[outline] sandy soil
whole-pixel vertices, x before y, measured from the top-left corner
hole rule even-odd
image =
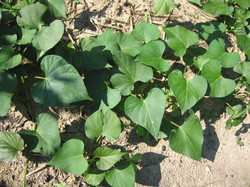
[[[225,129],[225,123],[228,117],[223,113],[214,100],[212,107],[205,109],[212,113],[209,119],[204,117],[204,113],[199,114],[203,126],[205,138],[201,162],[197,162],[170,150],[167,140],[162,140],[158,142],[151,141],[147,144],[142,142],[141,138],[135,136],[131,127],[126,129],[122,134],[119,140],[113,143],[122,146],[133,154],[139,153],[143,153],[143,158],[139,165],[139,170],[136,177],[137,186],[183,187],[198,186],[196,187],[229,186],[246,187],[250,185],[250,136],[249,132],[250,124],[250,116],[248,115],[240,126],[236,127],[229,131]],[[153,3],[149,0],[84,0],[77,4],[70,0],[66,0],[68,18],[64,20],[67,30],[69,38],[77,44],[80,38],[99,34],[107,29],[112,28],[117,32],[130,32],[133,27],[145,19],[145,15],[148,15],[146,21],[153,23],[159,26],[163,26],[170,23],[181,24],[191,29],[195,23],[210,21],[214,18],[200,11],[199,8],[183,0],[176,0],[176,4],[181,5],[174,9],[171,15],[156,17],[151,13]],[[87,186],[82,177],[69,174],[52,167],[46,167],[44,163],[50,158],[42,157],[34,157],[30,163],[27,178],[27,186],[52,186],[57,183],[67,186]],[[82,139],[82,134],[81,127],[84,120],[80,117],[83,115],[80,108],[71,108],[56,108],[56,111],[63,140],[72,137]],[[13,101],[13,106],[7,116],[0,119],[0,131],[17,131],[23,128],[32,128],[31,118],[24,104],[17,101]],[[0,186],[15,187],[21,186],[26,159],[20,154],[17,161],[9,164],[0,162]],[[44,112],[48,112],[54,115],[50,110],[37,104],[31,103],[36,109],[34,111],[35,115]],[[237,137],[240,136],[244,146],[237,145]],[[230,51],[238,51],[237,46]],[[123,123],[128,124],[127,119]],[[212,112],[215,108],[217,113]]]

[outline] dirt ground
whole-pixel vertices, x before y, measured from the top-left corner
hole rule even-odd
[[[139,153],[143,153],[143,158],[139,165],[139,170],[136,176],[136,186],[185,187],[195,186],[196,187],[230,187],[250,187],[250,136],[249,132],[250,124],[250,116],[248,115],[244,120],[242,124],[229,131],[225,129],[225,124],[228,117],[215,100],[208,104],[204,103],[206,111],[211,112],[209,118],[202,113],[196,115],[200,117],[204,132],[205,140],[202,155],[202,160],[198,162],[174,152],[169,148],[168,141],[164,140],[157,142],[144,143],[140,138],[135,136],[132,128],[125,128],[119,140],[112,143],[122,146],[133,154]],[[68,18],[64,20],[69,39],[76,44],[78,43],[80,38],[97,35],[108,29],[112,28],[117,32],[131,32],[134,27],[142,21],[147,21],[155,24],[159,26],[164,26],[171,23],[183,25],[191,29],[195,23],[212,21],[214,18],[207,14],[201,12],[199,8],[189,3],[185,0],[175,0],[177,5],[172,14],[156,17],[152,13],[153,7],[152,1],[148,0],[80,0],[78,4],[71,0],[65,0]],[[39,186],[52,186],[59,184],[71,187],[78,186],[87,186],[83,178],[79,176],[69,174],[52,167],[46,167],[44,163],[50,160],[46,157],[34,157],[29,163],[29,168],[27,178],[27,185],[36,187]],[[82,123],[85,121],[81,118],[82,114],[82,108],[76,107],[55,108],[56,115],[47,108],[38,104],[32,103],[35,108],[34,113],[36,115],[42,112],[47,112],[57,116],[59,124],[62,140],[72,137],[82,139]],[[23,128],[32,128],[33,124],[30,120],[30,116],[27,111],[27,107],[21,102],[14,100],[12,108],[6,117],[0,118],[0,131],[17,131]],[[22,186],[23,175],[26,159],[20,154],[18,160],[8,164],[0,162],[0,186],[15,187]],[[237,145],[237,137],[240,137],[245,146]],[[233,45],[229,50],[239,52],[237,46]],[[130,123],[122,117],[122,119],[126,127]]]

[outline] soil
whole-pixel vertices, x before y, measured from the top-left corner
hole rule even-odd
[[[226,107],[215,100],[204,99],[202,112],[196,114],[200,117],[204,132],[205,141],[203,147],[202,160],[198,162],[174,152],[169,148],[168,141],[163,139],[158,142],[151,140],[145,144],[140,137],[136,136],[133,128],[129,125],[130,121],[124,117],[120,118],[124,122],[125,129],[118,140],[112,144],[121,146],[124,149],[131,152],[131,154],[142,153],[143,155],[142,161],[138,163],[139,170],[136,176],[136,186],[149,186],[172,187],[195,186],[199,187],[228,186],[246,187],[250,185],[250,136],[249,132],[250,124],[250,116],[247,115],[242,124],[229,130],[224,129],[228,117],[223,109]],[[147,21],[156,24],[160,27],[169,24],[177,24],[182,25],[188,28],[193,28],[193,24],[210,21],[215,18],[203,12],[197,7],[189,3],[185,0],[175,0],[177,5],[171,14],[156,17],[152,12],[153,8],[153,3],[149,0],[80,0],[78,4],[71,0],[65,0],[68,18],[64,19],[68,35],[67,38],[77,46],[80,38],[97,35],[108,29],[112,28],[117,32],[131,32],[134,27],[142,21]],[[0,131],[17,131],[23,128],[30,129],[35,125],[31,122],[31,118],[42,112],[47,112],[53,114],[58,120],[62,140],[66,140],[73,137],[83,139],[82,132],[82,125],[84,122],[84,116],[90,115],[90,112],[83,107],[67,107],[50,109],[35,103],[30,103],[34,107],[33,114],[27,113],[27,106],[18,100],[14,100],[13,105],[7,116],[0,118]],[[49,161],[50,158],[38,156],[34,156],[28,164],[27,186],[53,186],[57,184],[68,186],[87,186],[83,177],[69,174],[53,167],[46,167],[45,162]],[[26,158],[20,154],[16,162],[10,163],[0,162],[0,186],[15,187],[22,186],[23,174],[26,162]],[[227,50],[240,52],[239,48],[233,42]],[[240,137],[245,146],[238,145],[237,137]],[[233,36],[229,39],[234,42]],[[161,37],[164,38],[163,32]]]

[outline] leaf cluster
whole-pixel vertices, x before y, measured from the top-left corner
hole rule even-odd
[[[125,115],[133,122],[132,126],[136,128],[138,135],[157,140],[164,138],[168,139],[172,150],[199,161],[202,155],[203,133],[202,127],[195,111],[200,109],[203,98],[209,97],[224,100],[237,94],[237,90],[250,83],[250,56],[248,16],[249,3],[243,0],[233,1],[218,1],[210,0],[203,6],[203,10],[227,20],[226,24],[216,21],[195,24],[193,30],[177,25],[173,26],[167,25],[162,28],[167,39],[161,40],[159,27],[142,21],[131,33],[116,33],[111,29],[104,32],[99,36],[84,38],[79,42],[79,49],[76,49],[62,39],[65,32],[63,22],[57,17],[65,17],[65,6],[63,0],[43,0],[41,1],[20,1],[15,5],[5,2],[0,3],[0,102],[2,106],[0,110],[0,116],[5,116],[10,109],[13,98],[17,97],[17,87],[22,87],[27,103],[31,101],[50,107],[61,106],[76,104],[90,107],[95,111],[88,117],[83,125],[84,135],[94,143],[93,150],[85,150],[85,142],[78,139],[72,139],[62,142],[58,128],[57,120],[49,114],[43,113],[32,119],[36,124],[33,130],[24,129],[16,133],[6,132],[0,132],[0,159],[8,162],[16,160],[18,151],[28,152],[29,154],[38,153],[52,158],[47,164],[59,168],[64,171],[78,175],[84,175],[85,179],[90,185],[98,186],[104,179],[110,186],[134,186],[135,182],[136,162],[141,159],[141,155],[130,156],[127,152],[103,145],[103,140],[113,141],[118,140],[124,126],[118,117]],[[247,61],[241,62],[239,53],[227,51],[224,39],[228,31],[237,25],[230,25],[230,19],[234,19],[243,26],[240,33],[236,28],[232,31],[237,37],[238,44],[245,53]],[[239,124],[249,110],[249,104],[232,106],[228,103],[224,104],[228,106],[227,111],[231,116],[226,125],[227,130]],[[155,13],[158,15],[171,12],[174,7],[174,0],[160,1],[155,0]],[[179,119],[173,118],[167,108],[180,113]],[[201,39],[208,44],[208,49],[198,46]],[[30,64],[34,67],[34,71],[29,71]],[[189,1],[201,5],[200,1]]]

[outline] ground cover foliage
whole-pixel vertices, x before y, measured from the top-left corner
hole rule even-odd
[[[62,40],[65,32],[63,23],[59,18],[66,17],[64,1],[60,0],[26,0],[15,2],[4,1],[0,2],[0,29],[0,116],[5,116],[9,111],[13,97],[27,101],[33,100],[38,103],[48,106],[82,105],[92,107],[96,111],[88,117],[83,125],[86,137],[93,140],[93,150],[85,150],[84,141],[77,139],[71,139],[65,142],[61,141],[56,118],[49,114],[43,113],[32,117],[36,125],[33,130],[24,129],[18,132],[0,132],[0,159],[9,162],[16,160],[19,150],[27,155],[28,161],[34,152],[51,157],[47,165],[54,166],[64,171],[78,175],[83,175],[88,184],[97,186],[104,180],[111,186],[135,186],[136,162],[142,158],[140,154],[132,155],[120,149],[104,146],[103,140],[113,141],[118,139],[123,129],[119,114],[124,114],[132,121],[138,135],[143,137],[148,142],[151,137],[157,140],[164,138],[169,141],[172,150],[199,161],[201,157],[203,140],[203,131],[199,119],[195,114],[200,108],[201,99],[209,97],[218,98],[225,103],[225,108],[230,117],[224,127],[229,129],[240,124],[249,109],[249,103],[238,95],[238,90],[245,89],[249,92],[250,76],[250,38],[249,29],[250,13],[249,9],[250,4],[249,0],[210,0],[205,3],[195,0],[189,0],[205,11],[217,17],[217,21],[195,24],[193,30],[177,25],[167,25],[162,28],[166,36],[164,40],[160,37],[160,30],[155,25],[143,22],[136,26],[131,33],[116,33],[111,29],[95,37],[82,38],[79,44],[79,48]],[[170,13],[175,5],[174,0],[154,0],[155,15]],[[241,61],[240,54],[226,51],[226,39],[229,32],[236,36],[238,45],[244,53],[245,61]],[[167,108],[173,111],[180,111],[182,116],[177,119],[172,117]],[[17,87],[21,87],[26,98],[18,98],[16,91]],[[243,104],[231,106],[231,101],[236,98],[240,99]],[[203,48],[199,45],[200,41],[206,42],[209,48]],[[173,56],[179,58],[181,63],[172,60]],[[31,64],[34,70],[30,71]]]

